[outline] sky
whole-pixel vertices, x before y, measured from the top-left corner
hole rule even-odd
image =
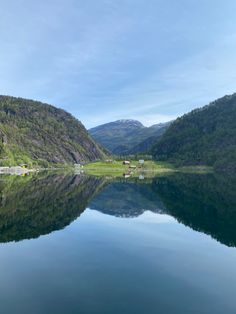
[[[0,0],[0,94],[9,95],[43,101],[64,109],[83,122],[87,128],[119,119],[137,119],[147,126],[157,123],[171,120],[193,109],[204,105],[222,96],[236,92],[236,0],[230,0],[82,0]]]

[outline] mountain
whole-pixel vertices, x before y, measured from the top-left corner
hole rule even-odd
[[[142,125],[139,121],[133,120],[127,120],[123,119],[101,125],[96,127],[89,130],[89,132],[94,139],[114,154],[120,155],[135,154],[141,152],[146,152],[152,145],[165,131],[169,127],[170,122],[157,124],[150,127],[146,127]]]
[[[219,99],[202,108],[194,110],[191,112],[174,121],[162,137],[159,142],[154,145],[152,149],[152,153],[157,160],[169,161],[181,165],[199,165],[203,164],[213,166],[217,169],[228,171],[236,171],[236,93]]]
[[[77,163],[83,161],[95,160],[101,158],[104,154],[102,150],[94,141],[90,136],[81,122],[68,113],[61,109],[56,108],[50,105],[36,101],[6,96],[0,96],[0,165],[13,165],[21,163],[32,163],[45,165],[49,162],[54,163]]]
[[[109,151],[113,153],[119,151],[121,151],[132,145],[133,137],[136,132],[145,128],[139,121],[133,120],[118,120],[113,122],[108,123],[95,127],[89,130],[90,135],[99,143],[109,150]]]
[[[136,136],[141,139],[142,137],[142,139],[138,144],[133,146],[129,151],[128,153],[131,154],[144,153],[149,152],[149,151],[156,142],[158,142],[161,137],[165,132],[168,128],[172,122],[173,121],[168,121],[170,122],[156,124],[152,126],[148,127],[141,131],[137,132]]]

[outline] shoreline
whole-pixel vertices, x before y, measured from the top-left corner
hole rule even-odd
[[[127,165],[122,164],[122,161],[113,160],[112,162],[106,162],[102,161],[96,162],[92,162],[84,165],[84,169],[85,173],[92,175],[98,176],[102,176],[125,177],[145,176],[150,177],[158,175],[164,175],[176,173],[196,173],[201,174],[208,173],[212,172],[212,168],[207,166],[196,166],[176,167],[172,164],[162,162],[154,161],[145,161],[144,165],[140,166],[137,160],[133,160]]]

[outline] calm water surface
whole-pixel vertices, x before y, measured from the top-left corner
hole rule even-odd
[[[149,180],[118,180],[113,182],[93,177],[61,175],[42,175],[34,177],[1,177],[0,186],[0,313],[34,314],[49,313],[129,314],[224,313],[230,314],[236,313],[236,201],[235,180],[211,175],[179,175]]]

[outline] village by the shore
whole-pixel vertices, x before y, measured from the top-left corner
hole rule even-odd
[[[29,169],[26,165],[22,165],[20,166],[12,166],[6,167],[8,166],[2,167],[0,167],[0,174],[6,174],[19,175],[23,175],[27,174],[31,172],[35,172],[37,170],[35,169]]]

